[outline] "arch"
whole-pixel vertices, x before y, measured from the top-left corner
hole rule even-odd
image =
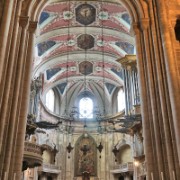
[[[136,26],[138,31],[137,40],[141,40],[142,44],[138,46],[139,55],[138,57],[141,61],[139,65],[142,71],[140,75],[142,78],[141,82],[145,81],[147,77],[145,78],[142,74],[150,75],[153,67],[144,67],[142,60],[150,61],[150,57],[149,57],[153,50],[147,47],[149,42],[151,44],[154,39],[151,37],[147,38],[149,30],[149,14],[152,14],[147,7],[147,3],[152,3],[149,2],[138,0],[133,1],[123,0],[119,2],[123,2],[128,11],[132,19],[133,25]],[[151,138],[150,134],[154,131],[153,130],[157,133],[157,126],[153,126],[163,121],[169,122],[170,118],[164,117],[169,115],[162,110],[161,109],[163,116],[163,120],[159,120],[159,122],[155,121],[157,118],[154,118],[153,115],[152,108],[147,109],[147,103],[151,104],[152,102],[155,108],[154,102],[150,99],[152,95],[151,92],[147,92],[147,88],[151,89],[150,87],[154,88],[154,82],[150,83],[149,82],[145,83],[144,82],[145,86],[141,93],[142,96],[144,97],[143,102],[146,106],[144,107],[143,112],[148,115],[143,122],[145,126],[144,125],[145,133],[145,140],[146,152],[153,152],[151,153],[147,154],[146,158],[147,162],[148,174],[147,176],[150,180],[150,172],[154,172],[158,179],[159,178],[158,171],[154,168],[163,166],[161,162],[153,168],[152,165],[156,160],[153,153],[158,156],[157,149],[152,147],[152,139],[156,141],[154,133]],[[36,20],[40,12],[40,7],[37,8],[38,0],[33,4],[35,14],[33,14],[33,9],[31,12],[30,20]],[[170,127],[168,127],[167,123],[163,124],[162,132],[164,132],[166,136],[171,133],[170,139],[174,138],[174,133],[170,132]],[[170,162],[168,167],[162,167],[163,171],[164,170],[175,168],[178,169],[174,165],[174,160],[171,155],[166,157],[170,158],[167,160]],[[161,100],[164,96],[168,101],[174,98],[174,96],[171,98],[166,96],[168,93],[159,88],[162,94],[157,97]],[[158,106],[161,102],[165,109],[171,106],[176,106],[176,102],[167,103],[167,105],[163,104],[159,99]],[[169,138],[167,138],[165,143],[161,145],[162,147],[171,146],[169,143]],[[161,73],[157,78],[162,78],[162,71],[166,71],[165,69],[168,65],[166,64],[162,67],[165,68],[159,73]],[[160,33],[159,24],[151,25],[158,29],[158,33]],[[161,80],[162,82],[156,84],[164,83],[164,85],[169,87],[169,81],[164,82]],[[160,45],[161,39],[157,46],[163,51],[163,47]],[[168,152],[176,154],[178,152],[173,152],[173,149],[168,149]],[[176,132],[176,136],[180,132],[175,128]],[[161,62],[165,63],[163,57],[162,58]],[[152,129],[149,131],[150,123]],[[167,179],[169,176],[169,172],[167,172]],[[139,29],[141,24],[143,29]],[[142,52],[147,48],[147,52]],[[155,60],[155,56],[151,59]],[[143,72],[148,70],[151,72]],[[175,124],[177,119],[175,119],[174,122]],[[169,55],[171,53],[165,52]],[[172,92],[169,93],[173,96]],[[171,110],[170,114],[173,115]],[[151,117],[153,120],[150,122]],[[169,39],[165,37],[165,40]],[[168,129],[167,132],[164,130]],[[171,46],[166,46],[169,47]],[[148,140],[149,137],[149,142]],[[157,37],[156,38],[157,41]],[[176,114],[176,110],[175,111]],[[177,151],[177,147],[176,148]]]
[[[147,4],[145,1],[137,0],[134,2],[126,0],[117,0],[116,3],[122,3],[126,8],[131,17],[132,21],[137,23],[141,18],[146,18],[148,17]],[[45,6],[47,4],[53,2],[53,0],[50,1],[46,0],[38,1],[40,0],[25,0],[27,1],[23,1],[23,7],[21,15],[30,17],[30,20],[33,21],[38,21],[39,16],[42,10]],[[35,13],[32,13],[33,12]]]
[[[160,4],[164,1],[151,1],[135,0],[133,1],[125,0],[120,1],[126,6],[134,24],[138,26],[142,23],[143,29],[138,28],[137,39],[141,41],[142,44],[138,46],[141,71],[140,75],[142,78],[141,82],[143,86],[141,94],[143,98],[143,113],[144,117],[143,124],[144,132],[145,152],[151,152],[146,154],[147,167],[148,171],[147,179],[149,179],[152,171],[159,180],[161,170],[167,174],[166,178],[170,178],[170,172],[175,171],[175,175],[178,177],[179,167],[176,167],[179,163],[178,159],[173,158],[179,153],[179,161],[180,159],[180,155],[178,150],[179,140],[179,130],[177,126],[179,103],[176,99],[178,89],[176,79],[175,80],[177,74],[175,61],[173,57],[174,53],[168,49],[171,48],[173,41],[170,36],[169,25],[169,21],[166,15],[166,4]],[[11,10],[12,18],[8,17],[10,23],[11,19],[11,26],[8,25],[3,27],[3,32],[10,28],[10,32],[8,38],[10,43],[8,45],[5,38],[5,41],[4,47],[8,47],[11,51],[4,48],[2,52],[8,51],[7,56],[2,56],[7,63],[3,67],[6,72],[2,88],[6,90],[6,95],[1,99],[5,106],[1,109],[2,113],[2,120],[1,127],[2,131],[1,136],[5,145],[1,149],[2,154],[6,154],[2,161],[8,164],[2,163],[3,174],[7,170],[8,178],[13,179],[13,173],[17,174],[17,179],[20,179],[20,167],[22,159],[23,145],[19,140],[24,138],[26,112],[29,90],[28,92],[31,62],[32,58],[31,49],[33,45],[32,37],[35,24],[41,11],[46,3],[54,1],[42,0],[25,0],[23,1],[6,1],[7,4],[14,5],[18,2],[17,6]],[[154,81],[148,77],[154,75],[159,80],[156,84],[157,91],[152,93],[150,92],[154,90]],[[5,125],[12,128],[7,128],[8,132],[6,132],[7,137],[3,138],[3,134],[6,130]],[[7,101],[8,95],[12,95],[13,89],[17,96],[11,97]],[[149,25],[149,13],[152,19],[150,29],[148,29]],[[156,117],[156,106],[160,112],[158,117]],[[158,134],[158,129],[160,126],[161,135],[164,134],[165,138]],[[18,50],[17,54],[14,53],[10,54],[13,49]],[[165,149],[168,151],[157,151],[158,146],[160,149]],[[148,48],[148,44],[152,45],[153,42],[155,47]],[[152,146],[152,140],[157,143],[155,147]],[[19,14],[21,20],[20,25],[18,28]],[[12,77],[14,73],[18,74],[16,78]],[[153,93],[156,93],[157,98],[153,98]],[[5,85],[4,85],[7,78],[10,81]],[[23,3],[22,11],[20,15],[21,7],[21,3]],[[18,83],[10,83],[18,79]],[[8,77],[7,72],[12,72],[10,76]],[[160,12],[158,13],[154,8],[158,8]],[[167,164],[163,166],[164,159]],[[158,75],[152,72],[158,71]],[[160,55],[155,52],[161,51]],[[29,21],[33,21],[29,23],[29,27],[27,25]],[[151,67],[146,67],[148,63]],[[163,91],[163,86],[167,88]],[[10,169],[9,164],[13,164]],[[147,9],[148,2],[150,7]],[[146,80],[150,81],[143,84]],[[4,174],[0,177],[3,179]],[[27,47],[31,50],[27,51]],[[141,51],[147,50],[147,52],[143,52]],[[142,64],[144,60],[146,64]],[[15,143],[11,143],[14,139]],[[159,158],[157,162],[156,156]],[[157,138],[156,138],[155,133],[157,133]],[[14,148],[9,148],[14,145]],[[15,37],[19,40],[17,42]],[[166,76],[168,72],[168,79]],[[142,76],[145,74],[147,77]],[[26,44],[28,46],[22,46]],[[2,145],[2,139],[0,143]]]
[[[130,145],[129,144],[125,144],[123,145],[119,148],[119,152],[117,156],[118,162],[121,164],[131,162],[133,162],[132,149]]]

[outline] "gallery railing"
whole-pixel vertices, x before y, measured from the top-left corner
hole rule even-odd
[[[116,165],[113,167],[112,168],[111,172],[114,173],[129,172],[133,172],[134,170],[134,166],[133,162],[129,162],[125,163]]]

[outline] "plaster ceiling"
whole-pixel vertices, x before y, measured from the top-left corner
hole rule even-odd
[[[44,73],[44,92],[46,92],[53,87],[59,87],[62,96],[66,95],[65,89],[72,92],[74,91],[70,88],[77,88],[72,84],[77,84],[81,87],[79,93],[83,90],[83,82],[85,78],[87,82],[87,89],[96,96],[99,96],[98,92],[103,92],[102,88],[106,88],[106,94],[109,98],[112,96],[112,92],[118,87],[123,86],[122,68],[120,64],[116,62],[116,59],[120,58],[128,54],[134,54],[134,39],[130,33],[130,25],[131,21],[127,11],[121,4],[103,1],[104,2],[94,1],[66,1],[64,2],[56,0],[45,7],[40,16],[39,21],[38,31],[36,39],[36,57],[34,63],[34,76],[38,76],[40,73]],[[69,84],[67,87],[67,79]]]

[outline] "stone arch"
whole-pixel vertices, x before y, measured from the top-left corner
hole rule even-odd
[[[24,1],[23,1],[21,14],[22,16],[26,16],[30,17],[30,20],[33,21],[38,21],[39,16],[42,10],[45,6],[46,5],[51,2],[49,1],[48,3],[48,0],[44,0],[40,1],[36,0],[26,0]]]
[[[117,156],[117,158],[119,162],[119,163],[123,164],[124,163],[132,162],[133,160],[132,147],[128,144],[126,143],[122,145],[119,147],[119,152]]]
[[[142,18],[146,18],[148,17],[147,4],[145,1],[140,0],[136,0],[136,2],[130,2],[127,0],[117,0],[117,3],[122,3],[127,9],[127,10],[131,17],[133,21],[133,22],[137,22]],[[22,11],[21,15],[30,17],[30,20],[33,21],[38,21],[39,16],[43,8],[49,3],[53,2],[53,0],[44,0],[40,1],[36,0],[25,0],[27,1],[23,1]],[[35,13],[32,13],[33,12]]]
[[[176,96],[179,92],[178,82],[174,82],[177,75],[176,62],[174,59],[175,55],[171,49],[173,41],[170,36],[169,23],[166,13],[166,5],[164,1],[131,1],[126,0],[121,1],[127,7],[133,22],[133,28],[135,32],[136,42],[141,42],[136,44],[138,51],[138,63],[139,71],[142,102],[142,109],[145,147],[147,167],[147,179],[151,179],[151,172],[157,179],[161,179],[161,172],[165,175],[166,179],[172,179],[171,173],[174,171],[176,177],[180,177],[179,170],[180,151],[178,151],[180,139],[180,133],[178,120],[180,116],[180,112],[178,112],[180,106]],[[0,179],[14,179],[20,179],[21,175],[21,169],[23,149],[23,142],[25,131],[27,108],[29,92],[30,77],[32,57],[33,41],[33,37],[36,26],[35,22],[38,19],[40,12],[48,1],[46,0],[25,0],[23,1],[5,1],[7,10],[4,20],[6,24],[1,28],[2,36],[2,40],[5,44],[0,50],[2,60],[0,63],[1,73],[1,78],[3,73],[5,78],[1,82],[3,89],[0,93],[0,102],[4,103],[1,112],[2,120],[0,130],[0,150],[3,155],[0,171]],[[12,17],[6,16],[9,11]],[[8,46],[10,50],[8,54],[6,49]],[[7,9],[8,5],[11,4],[11,9]],[[22,14],[21,11],[21,3],[23,3]],[[154,6],[158,8],[159,14],[157,12]],[[15,95],[11,96],[14,89]],[[148,18],[151,18],[151,26]],[[3,139],[3,134],[7,135]],[[157,116],[157,107],[159,111]],[[179,155],[179,158],[173,158]],[[154,81],[158,78],[158,82]],[[23,91],[23,95],[19,93]],[[15,10],[12,10],[14,5]]]
[[[132,21],[132,25],[135,25],[131,28],[136,28],[136,25],[139,29],[139,24],[141,19],[145,17],[148,17],[147,8],[147,3],[141,0],[137,0],[136,2],[130,2],[127,0],[117,0],[116,4],[117,3],[120,3],[125,6],[128,12],[131,17]],[[34,1],[28,0],[24,1],[23,2],[21,16],[24,17],[29,17],[29,20],[37,22],[39,18],[41,12],[46,5],[54,1],[52,0],[43,0],[39,2],[38,0],[32,0]],[[109,113],[110,113],[108,109],[107,115]],[[109,100],[107,99],[106,101],[108,102]],[[64,110],[61,110],[61,114],[62,112]]]

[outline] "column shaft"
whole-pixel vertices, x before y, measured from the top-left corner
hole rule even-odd
[[[143,45],[142,41],[141,32],[138,24],[134,24],[133,27],[134,31],[135,31],[136,47],[138,53],[137,54],[137,62],[139,78],[140,91],[141,97],[141,108],[142,116],[143,122],[142,120],[143,126],[143,131],[145,155],[147,166],[147,179],[150,180],[151,176],[151,172],[152,174],[154,172],[154,168],[155,160],[154,153],[152,147],[153,146],[152,144],[151,129],[150,116],[148,111],[149,107],[148,106],[149,103],[148,96],[147,92],[148,94],[146,83],[146,77],[143,59]],[[156,174],[153,175],[156,176]]]
[[[168,72],[167,81],[168,79],[168,86],[170,97],[171,107],[172,111],[173,121],[174,126],[175,134],[177,145],[177,149],[179,161],[179,167],[180,165],[180,150],[179,152],[180,146],[180,123],[179,119],[180,115],[180,107],[179,98],[178,100],[180,90],[179,86],[179,82],[177,80],[178,74],[176,65],[177,65],[174,53],[172,47],[172,40],[170,36],[169,21],[169,19],[167,15],[167,8],[165,7],[166,3],[163,1],[154,1],[154,4],[157,6],[159,14],[158,18],[158,22],[159,22],[161,26],[160,25],[161,36],[163,44],[163,50],[165,62],[166,71]]]
[[[12,87],[11,81],[12,79],[10,78],[14,77],[14,69],[16,58],[15,59],[17,49],[16,48],[16,43],[18,43],[17,38],[18,40],[18,24],[16,21],[18,16],[19,15],[16,15],[15,22],[11,24],[11,28],[9,28],[15,30],[13,31],[12,40],[9,37],[9,46],[8,50],[10,48],[9,53],[7,49],[7,54],[5,55],[9,54],[9,57],[7,57],[6,62],[8,70],[4,71],[3,78],[0,85],[1,86],[0,97],[0,107],[1,105],[0,114],[0,124],[1,122],[0,131],[0,152],[1,154],[2,146],[2,142],[5,138],[5,135],[2,135],[6,132],[5,129],[5,124],[8,124],[8,119],[7,121],[9,114],[9,107],[11,103],[12,98],[11,85]],[[19,7],[15,7],[17,8],[14,8],[16,13],[19,14]],[[3,56],[1,56],[1,60],[0,62],[3,61]],[[3,45],[5,46],[5,44],[3,41]],[[3,70],[6,69],[4,66]],[[14,24],[14,28],[12,27]],[[0,67],[2,68],[1,64]],[[14,43],[11,43],[12,42]]]
[[[21,92],[23,92],[22,96],[20,97],[21,101],[20,107],[19,122],[19,126],[17,127],[17,131],[16,148],[14,152],[14,156],[15,158],[13,162],[14,164],[14,172],[16,172],[17,176],[17,180],[20,179],[21,173],[21,166],[16,166],[16,164],[22,164],[23,153],[24,149],[24,138],[26,127],[26,121],[28,108],[30,89],[30,81],[31,77],[32,65],[34,53],[33,54],[34,46],[34,32],[36,29],[37,22],[30,22],[29,27],[29,38],[27,38],[28,45],[27,49],[28,49],[25,59],[22,77]]]

